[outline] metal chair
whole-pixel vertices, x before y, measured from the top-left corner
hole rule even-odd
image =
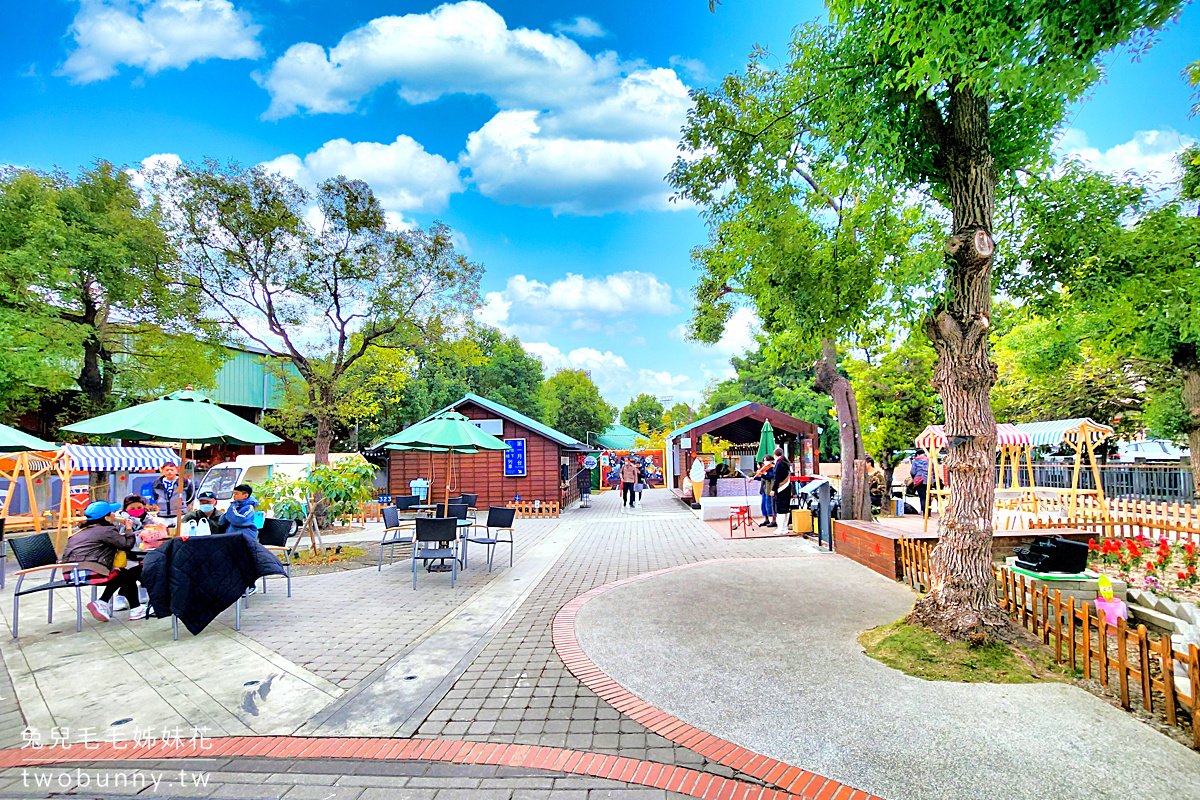
[[[478,494],[467,494],[465,493],[460,496],[459,502],[468,506],[468,517],[472,519],[477,519],[477,510],[476,505],[478,501]]]
[[[298,530],[295,521],[286,519],[265,518],[258,537],[259,541],[269,552],[284,554],[284,562],[287,584],[287,596],[291,598],[291,587],[290,566],[294,544],[289,547],[289,541]],[[267,591],[266,576],[262,576],[262,590],[265,595]],[[300,539],[297,534],[296,541]]]
[[[451,577],[451,588],[453,588],[457,577],[459,554],[459,542],[456,518],[416,518],[414,527],[412,564],[413,580],[413,589],[417,589],[417,561],[450,560],[452,564]],[[420,547],[420,543],[435,543],[436,547]]]
[[[7,560],[7,544],[4,533],[5,519],[0,517],[0,589],[5,588],[5,576]]]
[[[380,544],[379,564],[376,571],[381,571],[384,549],[390,545],[389,560],[389,566],[393,563],[395,544],[412,543],[413,520],[400,518],[400,512],[416,504],[416,502],[406,504],[404,509],[393,507],[386,507],[382,508],[384,523],[383,535]],[[414,501],[418,499],[414,497]]]
[[[81,589],[83,582],[72,572],[78,567],[78,563],[58,563],[52,540],[48,532],[11,539],[8,542],[21,569],[15,573],[17,582],[14,592],[14,606],[12,623],[13,639],[18,638],[19,602],[21,596],[43,591],[49,592],[48,624],[53,622],[53,590],[60,588],[74,588],[76,594],[77,632],[82,631],[83,607]],[[26,589],[22,588],[25,577],[29,574],[46,570],[50,570],[48,582]],[[63,571],[63,577],[55,581],[55,573],[58,569]]]
[[[467,542],[488,545],[488,571],[492,570],[494,550],[497,544],[506,543],[510,545],[510,568],[513,563],[514,537],[513,525],[517,509],[502,507],[489,507],[487,519],[485,524],[472,526],[464,537],[463,553],[464,567],[466,567],[467,553]],[[482,527],[489,535],[485,536],[472,536],[469,531],[474,530]],[[507,531],[508,535],[507,539],[500,538],[500,534]],[[492,530],[496,531],[496,535],[490,535]]]

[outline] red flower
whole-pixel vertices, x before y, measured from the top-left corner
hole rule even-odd
[[[1099,546],[1094,538],[1090,538],[1088,544],[1089,550],[1100,550]]]
[[[1180,580],[1184,580],[1188,577],[1188,573],[1185,571],[1181,571],[1177,573],[1177,578]]]

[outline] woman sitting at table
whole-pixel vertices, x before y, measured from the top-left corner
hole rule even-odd
[[[105,585],[100,600],[88,603],[87,609],[98,621],[107,622],[112,616],[111,599],[118,591],[129,603],[131,621],[144,619],[148,612],[139,599],[138,584],[141,574],[141,565],[136,565],[126,568],[119,566],[125,554],[136,546],[139,537],[132,531],[131,519],[120,523],[113,515],[123,507],[118,504],[95,500],[85,509],[83,522],[75,533],[71,535],[62,556],[62,562],[79,564],[76,574],[89,584]]]

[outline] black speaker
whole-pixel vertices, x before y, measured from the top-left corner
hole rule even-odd
[[[1061,573],[1076,574],[1086,570],[1089,552],[1086,544],[1057,537],[1038,537],[1027,547],[1014,549],[1017,556],[1017,566],[1031,571],[1047,573]]]

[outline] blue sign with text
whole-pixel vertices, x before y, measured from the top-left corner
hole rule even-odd
[[[504,452],[504,477],[524,477],[526,473],[526,439],[505,439],[504,441],[511,449]]]

